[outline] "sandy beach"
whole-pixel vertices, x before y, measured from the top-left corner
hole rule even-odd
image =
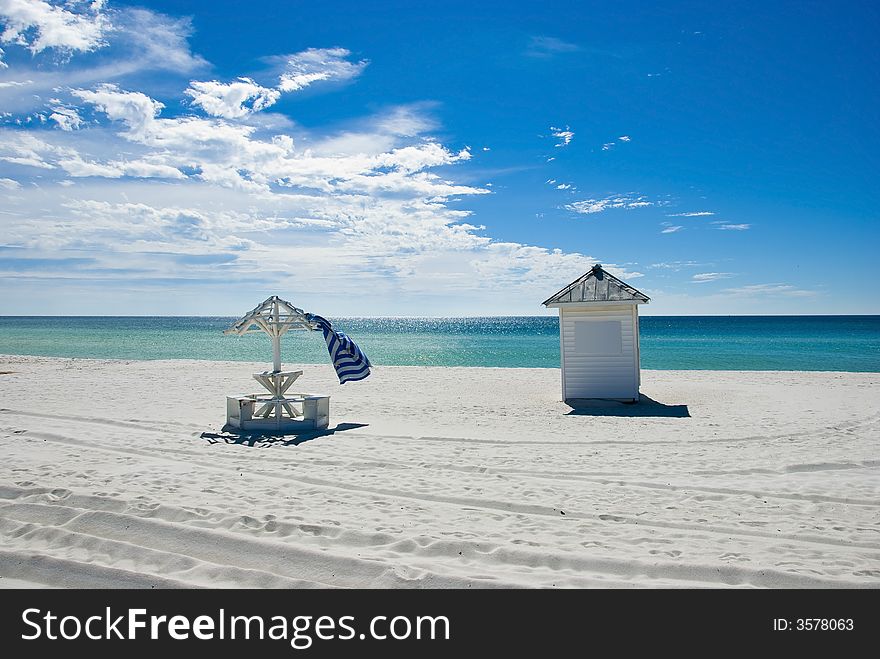
[[[330,431],[293,438],[245,438],[223,431],[226,394],[256,389],[250,376],[266,364],[193,361],[118,361],[0,356],[0,587],[880,587],[880,410],[880,373],[642,371],[642,393],[651,399],[635,406],[607,403],[575,411],[560,401],[558,369],[378,367],[367,381],[338,386],[331,365],[306,365],[299,389],[332,394]]]

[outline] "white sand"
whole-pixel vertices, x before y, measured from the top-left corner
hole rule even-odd
[[[379,367],[368,380],[339,387],[329,366],[306,366],[301,389],[331,393],[331,427],[338,431],[295,444],[275,438],[245,446],[223,432],[225,394],[254,389],[248,376],[266,365],[175,361],[136,362],[0,357],[0,396],[0,585],[113,587],[188,586],[229,587],[569,587],[732,586],[789,587],[880,586],[880,374],[644,371],[642,392],[666,406],[606,404],[575,415],[559,400],[558,370]]]

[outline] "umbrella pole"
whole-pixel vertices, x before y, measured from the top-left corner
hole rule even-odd
[[[275,335],[272,337],[273,345],[273,370],[276,374],[281,371],[281,351],[280,336]]]
[[[279,305],[276,299],[273,305],[274,327],[274,331],[272,335],[273,343],[273,364],[274,372],[278,374],[281,370],[281,351],[280,342],[281,334]]]

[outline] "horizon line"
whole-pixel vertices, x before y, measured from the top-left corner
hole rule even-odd
[[[225,318],[238,318],[239,314],[227,315],[217,315],[197,314],[193,315],[171,314],[120,314],[108,315],[86,314],[0,314],[0,318]],[[791,317],[878,317],[880,313],[865,313],[861,314],[845,313],[815,313],[809,314],[784,313],[780,314],[640,314],[639,317],[671,318],[750,317],[774,318]],[[329,314],[336,318],[357,319],[430,319],[511,318],[557,318],[559,314],[553,313],[544,314],[504,314],[482,315],[380,315],[370,316],[356,315],[350,316]]]

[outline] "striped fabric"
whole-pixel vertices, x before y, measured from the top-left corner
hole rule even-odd
[[[367,357],[353,341],[343,333],[334,330],[331,323],[322,317],[309,313],[308,319],[317,323],[322,330],[334,368],[341,384],[351,381],[363,380],[370,375],[370,369],[371,365]]]

